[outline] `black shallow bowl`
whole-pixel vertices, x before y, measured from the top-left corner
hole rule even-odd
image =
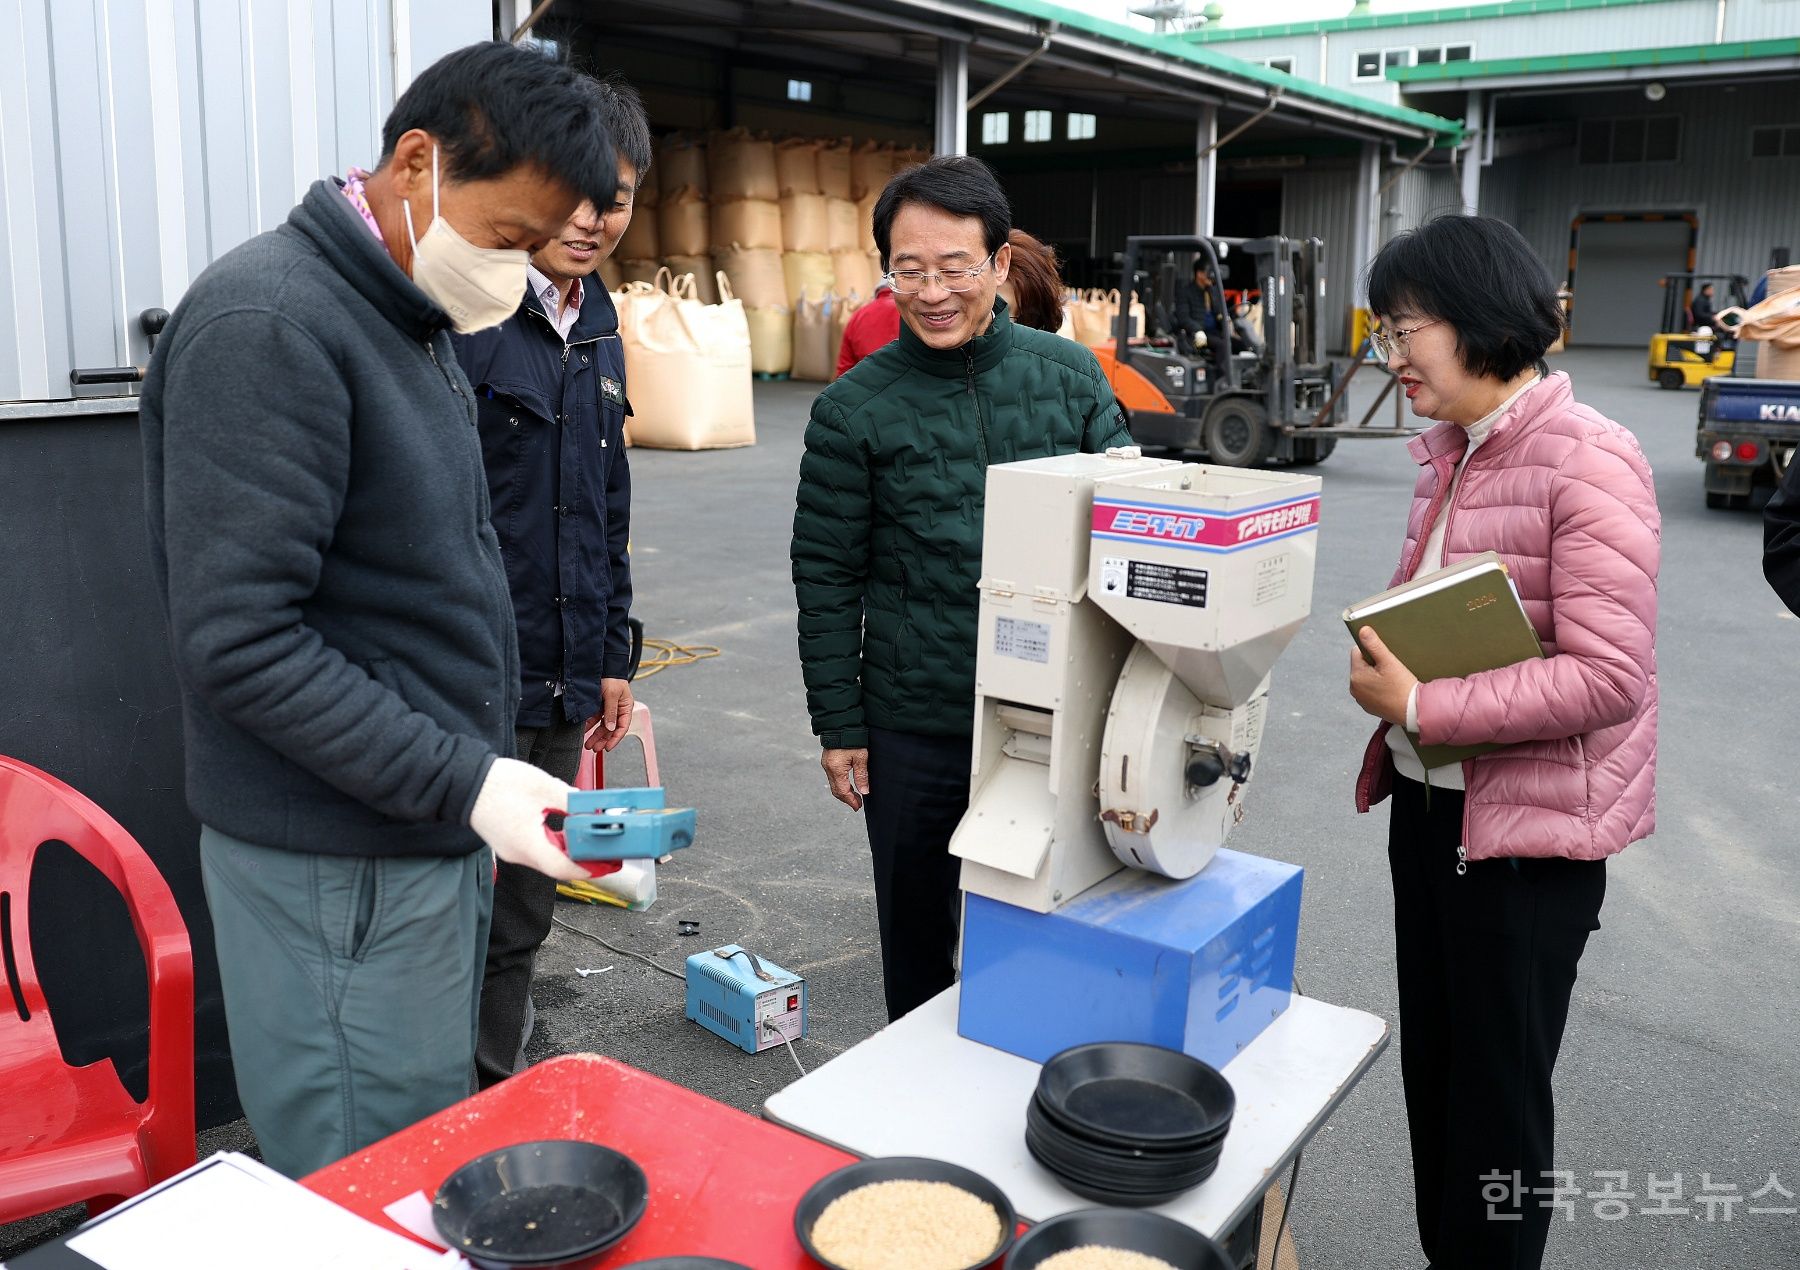
[[[1073,1193],[1103,1204],[1133,1207],[1150,1207],[1173,1201],[1207,1180],[1216,1169],[1216,1160],[1197,1172],[1156,1182],[1141,1180],[1128,1181],[1068,1167],[1046,1153],[1040,1143],[1028,1136],[1026,1143],[1028,1153],[1058,1180],[1063,1187]]]
[[[706,1256],[672,1256],[630,1263],[618,1270],[752,1270],[740,1263]]]
[[[1159,1258],[1181,1270],[1233,1270],[1232,1264],[1216,1243],[1194,1229],[1163,1215],[1126,1209],[1090,1209],[1065,1214],[1035,1225],[1017,1242],[1005,1264],[1005,1270],[1031,1270],[1052,1256],[1088,1244],[1137,1252]]]
[[[439,1187],[432,1208],[434,1224],[445,1242],[481,1270],[561,1270],[608,1248],[624,1237],[643,1217],[648,1201],[648,1182],[641,1168],[630,1158],[607,1147],[583,1141],[545,1140],[517,1144],[482,1155],[457,1168]]]
[[[836,1199],[871,1183],[900,1180],[947,1183],[978,1197],[996,1210],[1002,1229],[1000,1244],[964,1270],[975,1270],[1000,1258],[1011,1247],[1016,1235],[1017,1217],[1011,1202],[997,1186],[976,1172],[948,1162],[922,1157],[883,1157],[860,1161],[840,1168],[820,1179],[803,1196],[795,1208],[795,1231],[804,1249],[815,1261],[831,1270],[844,1269],[822,1255],[812,1243],[811,1230],[826,1208]]]
[[[1036,1095],[1047,1116],[1106,1141],[1171,1147],[1204,1143],[1229,1124],[1235,1111],[1235,1093],[1220,1072],[1195,1058],[1172,1049],[1133,1042],[1103,1042],[1072,1047],[1053,1056],[1041,1069]]]
[[[1071,1149],[1069,1145],[1028,1126],[1024,1139],[1033,1156],[1059,1176],[1077,1177],[1116,1191],[1143,1190],[1157,1192],[1196,1185],[1215,1172],[1223,1145],[1177,1163],[1165,1162],[1149,1165],[1112,1160]]]
[[[1130,1166],[1139,1165],[1150,1167],[1193,1160],[1209,1152],[1215,1155],[1221,1150],[1229,1129],[1229,1123],[1212,1135],[1178,1147],[1141,1145],[1079,1131],[1050,1115],[1035,1097],[1027,1108],[1026,1127],[1072,1149]]]

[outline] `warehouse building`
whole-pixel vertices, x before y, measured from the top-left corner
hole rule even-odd
[[[998,169],[1012,199],[1016,224],[1057,245],[1074,284],[1114,287],[1125,235],[1202,232],[1237,238],[1276,233],[1320,237],[1347,316],[1352,284],[1379,243],[1379,228],[1389,210],[1416,216],[1455,192],[1448,156],[1462,138],[1461,122],[1333,85],[1308,82],[1199,44],[1160,36],[1034,0],[624,0],[561,0],[534,25],[534,35],[587,65],[623,71],[643,90],[657,128],[698,131],[737,127],[775,133],[888,141],[922,150],[975,153]]]
[[[1165,37],[1191,46],[1217,50],[1374,101],[1462,119],[1469,139],[1423,200],[1382,207],[1384,238],[1434,209],[1459,205],[1507,220],[1523,232],[1555,276],[1571,285],[1571,342],[1588,346],[1644,347],[1661,311],[1660,277],[1679,272],[1758,275],[1777,248],[1800,250],[1800,9],[1790,0],[1508,0],[1498,3],[1396,13],[1365,10],[1334,20],[1275,26],[1217,26]],[[1335,195],[1327,183],[1295,185],[1286,214],[1313,221],[1329,217]]]

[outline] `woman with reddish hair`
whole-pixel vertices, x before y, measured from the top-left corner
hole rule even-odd
[[[1055,333],[1062,326],[1064,289],[1054,248],[1015,227],[1010,232],[1011,264],[1008,276],[999,286],[999,293],[1006,302],[1016,323]]]

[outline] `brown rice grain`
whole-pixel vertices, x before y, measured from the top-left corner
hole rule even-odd
[[[848,1270],[960,1270],[985,1263],[1001,1243],[1003,1234],[998,1214],[989,1203],[956,1186],[941,1182],[894,1180],[864,1185],[832,1201],[813,1225],[810,1237],[815,1247],[829,1261]]]
[[[1178,1270],[1175,1266],[1159,1258],[1137,1252],[1100,1245],[1083,1245],[1051,1256],[1038,1264],[1037,1270]]]

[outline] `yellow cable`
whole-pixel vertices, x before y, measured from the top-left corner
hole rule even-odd
[[[721,651],[718,647],[707,645],[685,646],[672,641],[657,639],[645,639],[644,644],[644,656],[640,663],[635,680],[643,680],[665,669],[692,664],[698,661],[719,656]]]
[[[602,890],[591,881],[578,879],[571,881],[559,881],[556,888],[557,895],[589,903],[601,903],[628,909],[630,905],[625,901]]]

